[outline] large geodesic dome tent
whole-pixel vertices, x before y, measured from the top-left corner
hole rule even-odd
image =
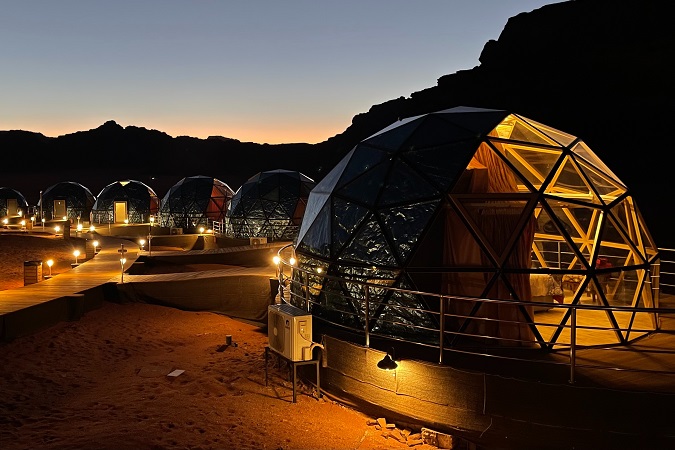
[[[651,266],[658,258],[658,250],[628,189],[581,139],[514,113],[498,110],[459,107],[398,121],[355,146],[312,191],[294,250],[300,267],[308,271],[312,315],[361,331],[367,323],[371,332],[440,344],[437,332],[425,333],[424,329],[446,330],[447,345],[460,345],[471,334],[496,338],[490,345],[536,343],[547,348],[570,342],[570,309],[539,307],[537,278],[547,277],[558,294],[553,296],[558,303],[651,308],[659,305],[650,285]],[[658,327],[658,316],[650,312],[578,309],[576,323],[598,325],[601,329],[578,333],[577,344],[624,343]],[[343,280],[353,280],[443,296],[370,288],[369,314],[365,315],[364,287]],[[475,301],[480,298],[528,301],[533,306]],[[439,324],[441,305],[454,316]],[[303,291],[291,301],[307,309]]]
[[[101,190],[92,209],[92,222],[100,224],[121,223],[128,223],[133,224],[150,222],[149,217],[158,213],[159,207],[159,199],[154,190],[144,183],[136,180],[124,180],[110,183]]]
[[[166,227],[180,227],[193,228],[199,226],[208,226],[210,221],[224,222],[234,191],[225,183],[214,177],[200,176],[185,177],[171,187],[161,201],[159,216],[159,225]]]
[[[315,184],[313,180],[299,172],[281,169],[260,172],[250,178],[238,189],[233,198],[227,215],[228,223],[228,234],[236,238],[266,237],[271,240],[294,240],[297,235],[304,214],[309,193]]]
[[[65,217],[73,223],[79,219],[84,220],[88,219],[96,198],[88,188],[79,183],[70,181],[66,181],[53,184],[44,191],[38,204],[38,209],[46,220],[59,220]]]
[[[28,203],[24,196],[17,190],[7,187],[0,187],[0,217],[11,216],[16,216],[22,214],[26,214],[28,209]]]

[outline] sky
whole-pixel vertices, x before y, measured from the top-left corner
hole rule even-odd
[[[354,116],[368,111],[371,106],[435,86],[439,77],[478,66],[480,53],[488,40],[498,38],[509,18],[558,1],[532,0],[238,0],[0,0],[0,130],[28,130],[52,137],[92,129],[111,119],[125,127],[129,125],[159,130],[173,136],[223,136],[247,142],[268,143],[319,143],[346,130]]]

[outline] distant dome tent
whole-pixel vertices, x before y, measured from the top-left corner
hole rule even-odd
[[[233,198],[227,216],[227,223],[228,234],[236,238],[244,238],[265,237],[271,240],[293,240],[296,236],[304,214],[309,193],[315,184],[313,180],[299,172],[281,169],[260,172],[250,178],[238,189]]]
[[[24,196],[17,190],[7,187],[0,187],[0,217],[25,215],[28,211],[28,203]]]
[[[154,190],[144,183],[136,180],[125,180],[111,183],[101,190],[92,209],[92,222],[99,224],[124,223],[136,224],[149,222],[150,215],[157,214],[159,207],[159,199]]]
[[[357,144],[312,190],[294,251],[300,267],[308,271],[309,294],[298,291],[291,301],[320,318],[361,331],[366,323],[372,333],[448,347],[471,341],[471,335],[487,336],[492,345],[568,345],[570,340],[571,310],[550,307],[554,301],[565,304],[599,304],[607,307],[626,306],[647,309],[658,306],[657,290],[651,286],[652,265],[658,261],[658,250],[626,185],[579,138],[508,111],[459,107],[401,120]],[[587,310],[577,309],[576,323],[591,323],[598,327],[578,334],[577,344],[625,343],[659,327],[657,314],[640,311]],[[372,288],[368,299],[362,286],[325,277],[330,276],[409,290],[405,292]],[[532,304],[518,305],[484,302],[479,299],[518,300]],[[364,304],[369,304],[369,315],[364,316]],[[305,294],[313,303],[306,305]]]
[[[79,220],[88,220],[96,198],[88,188],[79,183],[70,181],[63,181],[55,184],[47,188],[41,195],[41,199],[38,203],[38,209],[46,220],[61,220],[64,216],[73,223]]]
[[[215,178],[201,175],[197,176],[185,177],[171,187],[161,201],[159,215],[159,225],[165,227],[183,227],[189,229],[201,226],[210,227],[209,223],[214,221],[224,223],[234,192],[227,184]]]

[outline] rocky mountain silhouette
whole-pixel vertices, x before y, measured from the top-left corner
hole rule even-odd
[[[111,120],[97,128],[53,138],[25,131],[0,131],[0,144],[5,163],[0,166],[0,185],[18,189],[32,204],[37,202],[40,191],[59,181],[77,181],[88,187],[95,195],[108,184],[118,180],[133,179],[146,182],[161,198],[172,185],[185,176],[204,175],[213,176],[227,183],[235,190],[256,172],[281,168],[300,171],[318,181],[358,142],[399,119],[461,105],[508,110],[582,138],[629,188],[645,218],[659,247],[675,248],[675,240],[670,233],[673,223],[669,218],[673,206],[670,183],[673,170],[668,158],[670,125],[675,97],[675,70],[670,58],[675,52],[675,31],[661,1],[613,2],[609,0],[573,0],[545,6],[510,18],[498,38],[485,44],[476,67],[442,76],[435,86],[373,106],[368,111],[354,117],[346,131],[317,144],[293,143],[275,145],[244,142],[224,137],[195,138],[186,136],[172,137],[160,131],[131,126],[123,127]]]

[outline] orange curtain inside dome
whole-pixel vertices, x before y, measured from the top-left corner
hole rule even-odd
[[[444,264],[452,270],[459,268],[463,270],[446,274],[443,292],[449,295],[498,299],[515,299],[504,282],[498,280],[487,290],[488,283],[494,275],[494,266],[456,211],[447,206],[445,217]],[[463,332],[494,337],[500,339],[489,339],[493,344],[508,345],[528,345],[533,339],[533,334],[519,306],[493,303],[482,303],[473,318],[457,317],[448,324],[454,328],[468,319],[468,325]],[[487,144],[482,143],[452,193],[483,194],[496,193],[517,193],[516,180],[512,172]],[[495,249],[503,250],[521,219],[521,209],[504,207],[502,201],[499,206],[481,208],[479,213],[472,217],[475,226]],[[531,265],[531,252],[534,236],[535,221],[533,216],[521,232],[513,250],[503,264],[512,269],[528,269]],[[503,276],[513,288],[516,299],[531,301],[529,274],[508,273]],[[476,305],[476,301],[451,299],[449,301],[449,311],[459,316],[468,316]],[[533,306],[526,306],[526,311],[532,318]]]

